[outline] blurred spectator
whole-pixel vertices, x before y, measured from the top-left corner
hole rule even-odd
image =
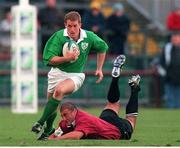
[[[7,11],[7,9],[5,13],[5,18],[1,21],[0,26],[0,30],[3,31],[10,31],[11,29],[12,20],[12,16],[10,10]]]
[[[82,23],[84,24],[82,24],[85,30],[86,29],[92,31],[98,35],[99,37],[103,38],[103,34],[105,27],[105,19],[102,13],[101,12],[101,4],[99,3],[100,2],[94,1],[90,4],[90,8],[92,9],[86,11],[84,15],[82,21],[83,21]]]
[[[166,25],[166,26],[169,31],[173,31],[180,30],[180,5],[177,5],[174,11],[170,12],[170,13],[167,18]]]
[[[1,51],[4,53],[8,53],[9,55],[10,51],[10,46],[11,42],[10,37],[10,33],[12,22],[12,16],[10,10],[8,9],[9,10],[5,10],[5,14],[4,18],[0,23],[0,41]]]
[[[47,41],[52,34],[56,31],[64,27],[64,19],[63,21],[64,16],[64,12],[59,10],[58,9],[56,6],[56,0],[46,0],[46,7],[41,9],[38,14],[38,18],[39,26],[41,30],[42,36],[42,43],[41,47],[42,53],[44,48],[44,47]]]
[[[123,5],[120,3],[115,3],[113,7],[113,11],[112,15],[110,15],[107,19],[107,30],[108,34],[107,35],[109,41],[110,48],[110,52],[113,54],[124,54],[125,43],[127,39],[127,35],[130,27],[130,21],[129,17],[125,14]]]
[[[167,102],[167,107],[170,108],[180,108],[180,78],[179,80],[180,72],[180,31],[178,34],[177,31],[174,35],[173,33],[171,37],[171,42],[170,42],[166,44],[164,49],[160,58],[160,63],[158,66],[158,73],[164,78],[165,84],[165,98]]]

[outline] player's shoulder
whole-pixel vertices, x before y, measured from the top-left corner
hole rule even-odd
[[[85,31],[88,36],[90,36],[94,35],[94,32],[87,30],[83,29],[81,30]]]
[[[54,37],[61,40],[62,39],[63,41],[65,37],[66,39],[66,36],[64,36],[64,30],[66,29],[62,29],[57,31],[52,35],[53,39]]]
[[[55,32],[58,36],[59,34],[61,37],[64,33],[64,30],[66,29],[61,29]]]
[[[86,32],[87,38],[92,39],[93,39],[98,36],[93,32],[88,30],[86,30],[82,29]]]

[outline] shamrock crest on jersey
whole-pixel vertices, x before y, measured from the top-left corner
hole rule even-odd
[[[88,47],[88,43],[86,42],[82,42],[81,44],[82,52],[86,52],[86,50]]]

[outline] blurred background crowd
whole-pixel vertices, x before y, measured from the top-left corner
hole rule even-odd
[[[80,91],[69,97],[71,100],[75,100],[85,104],[89,101],[92,105],[98,102],[103,102],[106,95],[107,85],[110,79],[110,73],[114,57],[120,54],[125,54],[127,57],[127,62],[120,82],[121,95],[124,100],[128,97],[127,80],[130,75],[138,73],[142,76],[142,92],[140,96],[140,103],[143,105],[150,106],[174,108],[180,108],[180,77],[180,57],[180,0],[75,0],[30,0],[30,4],[37,6],[38,12],[37,23],[38,21],[38,70],[39,76],[38,78],[39,102],[42,103],[46,101],[46,95],[47,83],[46,76],[48,69],[42,62],[42,55],[44,46],[49,37],[57,30],[64,28],[63,19],[65,13],[71,10],[76,10],[82,15],[82,28],[93,31],[105,40],[110,47],[107,56],[104,69],[105,77],[102,83],[97,86],[94,82],[92,74],[95,69],[95,60],[96,58],[92,52],[86,67],[87,78],[84,85]],[[10,34],[12,19],[10,8],[12,6],[18,4],[18,0],[0,0],[0,83],[0,104],[9,104],[11,96],[10,77],[10,64],[11,56],[10,43],[11,45]],[[92,89],[93,93],[88,90]]]

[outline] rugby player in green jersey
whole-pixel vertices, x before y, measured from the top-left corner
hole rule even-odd
[[[54,33],[47,42],[43,54],[43,59],[45,64],[52,67],[48,74],[48,93],[47,91],[48,100],[43,113],[40,119],[33,125],[31,130],[36,133],[39,133],[43,128],[46,121],[46,125],[44,129],[44,132],[50,135],[54,131],[53,124],[57,114],[56,111],[58,106],[65,95],[70,94],[78,90],[82,85],[85,78],[85,74],[83,72],[84,66],[91,50],[97,51],[97,68],[95,73],[98,77],[96,83],[100,83],[103,78],[103,74],[102,69],[104,63],[106,52],[108,49],[108,45],[100,38],[92,32],[81,29],[81,17],[78,12],[72,11],[67,13],[64,18],[65,28]],[[64,44],[69,40],[75,41],[78,46],[78,48],[72,52],[68,51],[64,57],[62,53]]]

